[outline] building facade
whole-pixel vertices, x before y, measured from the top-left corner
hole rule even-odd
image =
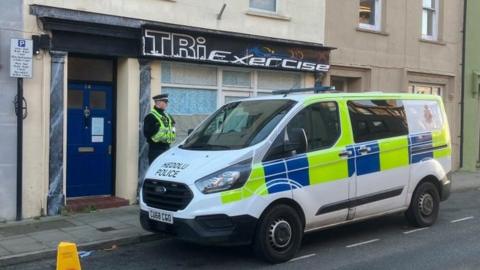
[[[24,80],[24,94],[27,105],[23,139],[22,218],[58,214],[64,206],[76,198],[95,196],[114,196],[131,203],[136,203],[138,182],[147,168],[147,147],[142,132],[142,120],[152,107],[151,97],[160,93],[170,93],[169,112],[176,118],[179,141],[206,116],[225,103],[240,98],[269,94],[274,90],[330,85],[341,91],[389,91],[440,94],[445,102],[452,134],[454,167],[460,166],[461,68],[463,1],[355,0],[229,0],[221,1],[169,0],[107,1],[8,0],[1,3],[0,20],[0,55],[8,55],[10,38],[36,39],[36,52],[33,57],[33,78]],[[0,148],[3,153],[10,153],[0,157],[0,219],[14,220],[17,208],[16,199],[16,118],[12,103],[16,92],[16,80],[8,77],[8,57],[0,57],[1,108],[0,115]],[[478,98],[472,98],[472,105],[477,106]],[[470,135],[478,137],[478,129]],[[477,111],[468,111],[470,117]]]
[[[186,0],[96,1],[90,0],[70,1],[25,0],[18,6],[19,30],[13,37],[39,40],[33,62],[33,78],[24,80],[24,93],[29,113],[24,121],[22,213],[23,218],[58,214],[71,199],[87,196],[115,196],[131,203],[136,202],[138,181],[147,169],[147,146],[142,134],[142,120],[152,107],[151,97],[160,93],[170,93],[170,112],[176,120],[179,140],[200,121],[224,103],[240,98],[268,94],[277,89],[308,87],[321,84],[329,65],[330,48],[324,45],[325,0],[296,1],[290,0],[250,0],[204,1]],[[0,218],[11,219],[15,217],[15,197],[0,197],[0,204],[9,206],[0,213]],[[16,180],[13,173],[5,178],[11,185],[0,185],[0,192],[14,193]],[[9,151],[15,153],[15,130],[14,125],[10,137],[0,143]],[[10,93],[15,94],[15,80],[7,78]],[[6,65],[0,71],[3,76],[8,76]],[[9,117],[15,119],[13,113],[9,111]]]
[[[360,0],[348,1],[326,0],[326,20],[325,43],[337,49],[331,52],[330,60],[331,68],[324,80],[341,91],[375,91],[424,93],[442,95],[449,119],[451,133],[453,166],[456,170],[460,166],[461,124],[461,61],[462,45],[463,1],[429,0],[420,1],[400,0]]]

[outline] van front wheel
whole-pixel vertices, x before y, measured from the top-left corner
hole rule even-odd
[[[433,225],[438,217],[440,198],[438,191],[436,187],[433,183],[428,182],[424,182],[418,186],[413,195],[410,206],[406,212],[407,219],[412,225],[420,227],[425,227]]]
[[[263,214],[258,224],[253,244],[253,249],[257,256],[271,263],[280,263],[292,259],[300,247],[303,234],[303,228],[301,220],[296,210],[289,206],[281,204],[272,207]]]

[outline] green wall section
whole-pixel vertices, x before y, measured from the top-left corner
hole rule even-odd
[[[480,116],[479,109],[479,100],[480,96],[478,92],[479,87],[474,85],[477,78],[480,83],[480,76],[474,75],[476,73],[480,74],[480,0],[467,0],[466,23],[465,52],[464,75],[464,112],[463,116],[464,120],[463,153],[463,164],[462,169],[470,171],[476,170],[477,161],[479,156],[479,151],[480,147],[479,142],[480,135],[479,132],[478,117]],[[477,90],[475,95],[475,89]]]

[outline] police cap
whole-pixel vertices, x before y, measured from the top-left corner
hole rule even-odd
[[[168,102],[168,94],[160,94],[153,97],[154,102],[155,101],[163,101]]]

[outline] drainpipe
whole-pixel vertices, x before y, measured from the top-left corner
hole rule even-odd
[[[461,86],[461,119],[460,142],[460,151],[459,149],[460,157],[460,168],[464,167],[463,166],[463,156],[464,134],[464,110],[465,100],[464,102],[465,94],[465,58],[466,52],[465,54],[466,42],[466,35],[467,8],[467,4],[468,0],[464,0],[464,9],[463,13],[464,17],[463,24],[462,55],[462,63]]]

